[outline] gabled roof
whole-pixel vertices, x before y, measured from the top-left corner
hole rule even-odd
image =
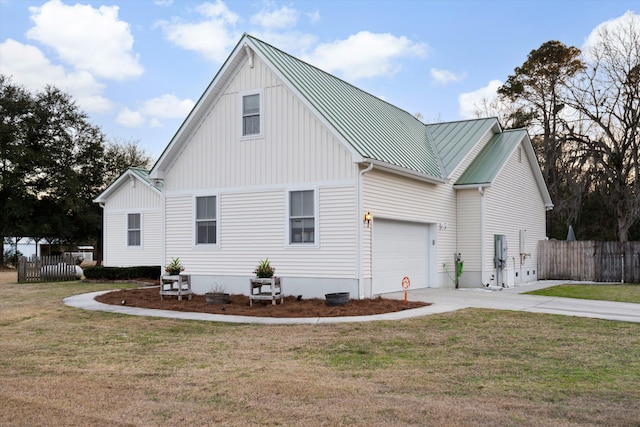
[[[464,159],[479,141],[490,132],[495,134],[501,131],[497,118],[486,118],[484,119],[479,119],[429,124],[426,125],[428,134],[436,148],[441,160],[446,178],[450,176],[456,168]]]
[[[551,208],[553,204],[544,181],[531,143],[527,131],[523,129],[515,129],[502,132],[493,136],[462,174],[454,185],[455,188],[476,187],[486,187],[491,185],[517,147],[521,145],[525,151],[546,207]]]
[[[334,133],[337,138],[361,161],[372,161],[418,173],[431,178],[436,182],[444,182],[444,175],[435,148],[427,136],[425,125],[409,113],[309,64],[245,33],[241,39],[152,169],[151,178],[161,178],[192,133],[198,126],[237,70],[245,61],[250,59],[247,47],[269,66],[275,74],[279,76],[288,87],[301,98]]]
[[[132,180],[136,180],[141,182],[160,195],[162,193],[153,185],[153,181],[151,180],[149,171],[139,168],[130,167],[112,183],[97,197],[92,201],[95,203],[105,203],[108,198],[118,189],[123,185]]]
[[[307,63],[247,34],[244,34],[177,132],[152,169],[150,175],[151,179],[162,178],[173,163],[241,67],[245,62],[254,60],[254,55],[264,62],[303,103],[318,117],[353,156],[354,161],[372,163],[377,167],[436,183],[444,183],[483,138],[490,134],[500,134],[502,130],[496,118],[479,119],[426,125],[407,112]],[[469,170],[463,174],[464,180],[458,182],[477,181],[481,170],[486,174],[505,165],[500,159],[485,154],[482,163],[474,161]],[[543,192],[548,193],[535,159],[534,172]],[[499,141],[510,140],[507,136],[493,140],[495,151],[503,144]]]
[[[427,137],[424,124],[412,115],[334,76],[283,52],[278,49],[251,36],[246,36],[251,43],[278,71],[281,77],[290,83],[304,98],[363,158],[380,161],[439,178],[444,177],[434,148]]]

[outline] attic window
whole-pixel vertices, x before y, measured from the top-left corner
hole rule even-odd
[[[254,94],[246,95],[242,96],[242,136],[249,136],[260,135],[261,131],[261,107],[260,96],[259,92]]]

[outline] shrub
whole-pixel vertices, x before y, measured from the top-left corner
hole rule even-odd
[[[89,266],[83,270],[84,275],[87,279],[102,280],[118,280],[145,279],[158,280],[160,276],[161,270],[161,266],[144,266],[122,267]]]

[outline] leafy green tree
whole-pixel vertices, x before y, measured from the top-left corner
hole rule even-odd
[[[558,237],[554,231],[562,232],[571,221],[575,221],[579,214],[580,198],[582,193],[580,167],[573,157],[567,155],[568,143],[566,136],[566,119],[563,113],[566,101],[566,85],[571,78],[585,68],[580,58],[580,50],[574,47],[569,47],[558,41],[549,41],[544,43],[537,49],[531,51],[523,65],[516,68],[514,72],[498,90],[501,99],[505,102],[510,101],[513,105],[508,119],[512,127],[527,127],[531,135],[544,178],[555,206],[548,216],[547,230],[554,237]]]

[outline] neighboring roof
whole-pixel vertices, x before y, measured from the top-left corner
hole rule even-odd
[[[545,184],[531,143],[527,131],[523,129],[515,129],[511,130],[507,130],[493,136],[459,178],[453,186],[460,188],[475,186],[481,187],[486,186],[490,186],[504,166],[511,155],[514,151],[521,143],[524,149],[544,201],[546,207],[551,208],[553,204]]]
[[[122,185],[132,179],[137,179],[159,194],[161,194],[159,190],[153,185],[153,182],[150,177],[150,172],[143,169],[131,167],[129,168],[112,183],[97,197],[92,201],[95,203],[104,203],[111,195],[114,192]]]
[[[501,129],[498,122],[497,118],[487,118],[483,119],[479,119],[451,122],[447,122],[431,124],[426,125],[428,134],[436,148],[439,155],[445,172],[445,176],[449,177],[460,163],[480,140],[489,132],[495,133],[499,133]]]

